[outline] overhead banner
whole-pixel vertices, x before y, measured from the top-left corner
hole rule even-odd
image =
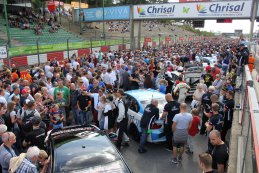
[[[172,19],[188,19],[186,18],[195,19],[203,19],[214,18],[212,19],[221,18],[250,18],[251,14],[251,9],[252,1],[225,1],[221,2],[206,2],[184,3],[176,3],[160,4],[138,5],[134,5],[134,19],[167,19],[165,18]]]
[[[128,20],[130,17],[130,6],[119,6],[117,7],[105,7],[104,10],[104,20]],[[90,8],[88,9],[83,9],[84,15],[84,21],[99,21],[103,20],[103,8]]]

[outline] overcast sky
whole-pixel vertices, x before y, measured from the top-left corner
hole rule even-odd
[[[249,33],[250,31],[250,20],[233,20],[232,23],[216,23],[216,20],[206,20],[205,23],[205,27],[202,29],[201,30],[216,32],[234,32],[235,29],[239,29],[243,30],[243,33]],[[259,23],[257,22],[255,22],[254,29],[254,31],[259,30],[259,26],[258,28]],[[179,0],[169,0],[169,2],[179,2]]]

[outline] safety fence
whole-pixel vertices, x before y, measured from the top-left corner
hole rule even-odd
[[[257,100],[259,90],[258,86],[257,81],[253,80],[253,78],[248,65],[246,65],[244,69],[242,79],[236,79],[238,80],[242,80],[240,86],[240,91],[236,100],[235,115],[238,120],[238,124],[232,126],[232,138],[230,143],[230,147],[233,147],[232,152],[230,152],[230,172],[244,173],[248,173],[259,172],[259,125],[258,127],[259,121],[259,113],[258,98]],[[237,159],[235,164],[232,159],[235,159],[235,155]],[[232,140],[236,137],[233,135],[237,135],[236,141]],[[257,73],[254,69],[253,73]],[[233,168],[236,169],[234,172]],[[237,151],[234,150],[237,149]]]

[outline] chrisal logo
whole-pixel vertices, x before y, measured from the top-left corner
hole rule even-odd
[[[143,8],[139,7],[137,7],[137,11],[139,15],[145,15],[145,12]]]
[[[201,13],[207,13],[206,10],[206,8],[200,4],[196,4],[198,5],[196,7],[198,12]]]

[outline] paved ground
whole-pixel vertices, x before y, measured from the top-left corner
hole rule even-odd
[[[198,154],[207,151],[207,140],[208,140],[206,136],[202,136],[198,134],[195,138],[194,142],[195,150],[193,156],[190,156],[184,153],[182,164],[174,164],[170,162],[172,157],[172,153],[166,150],[164,143],[155,144],[149,143],[146,144],[147,153],[141,154],[137,153],[139,143],[132,140],[130,142],[130,147],[121,148],[121,152],[126,161],[134,173],[160,173],[158,172],[165,173],[200,173],[201,171],[198,164]],[[188,99],[187,103],[189,106],[191,102]]]
[[[164,149],[164,144],[147,144],[146,148],[147,148],[148,152],[143,154],[139,154],[137,151],[138,147],[138,142],[137,144],[134,140],[130,142],[130,147],[124,148],[122,148],[121,152],[123,156],[134,173],[159,173],[157,172],[166,173],[173,173],[171,172],[180,173],[199,173],[202,171],[199,169],[198,160],[198,154],[205,151],[207,148],[207,137],[199,135],[197,135],[195,139],[194,145],[196,146],[195,149],[193,156],[189,156],[185,154],[184,153],[182,164],[177,164],[179,165],[174,164],[169,161],[170,160],[172,156],[171,152],[168,151]]]

